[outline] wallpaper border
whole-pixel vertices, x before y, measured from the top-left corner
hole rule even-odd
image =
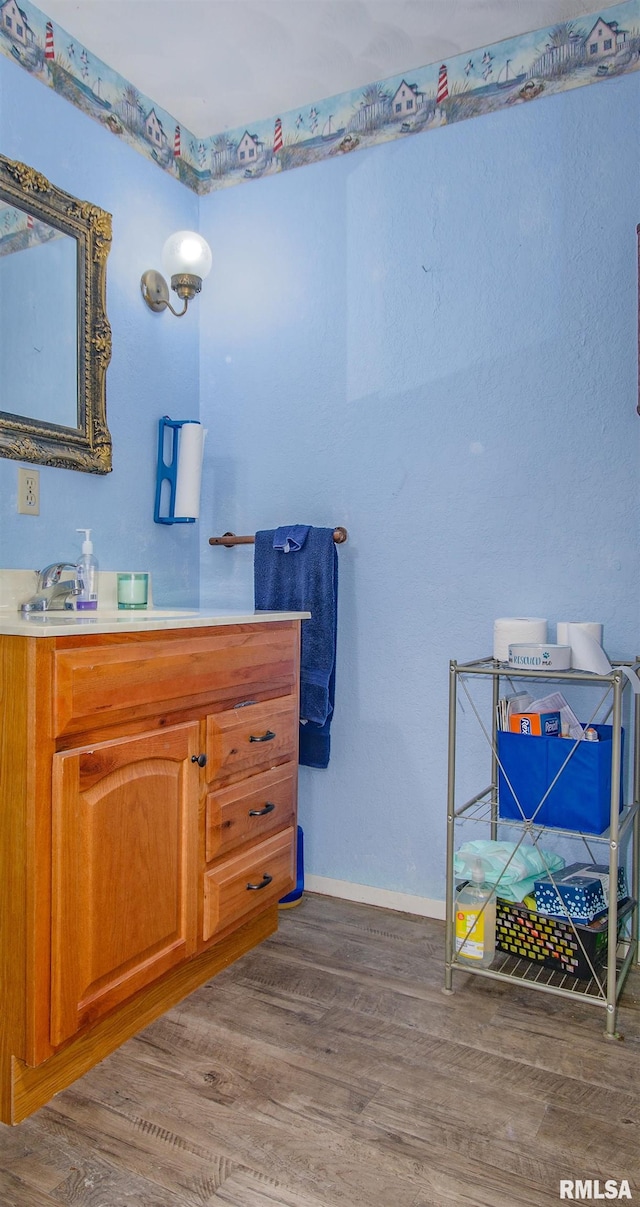
[[[576,19],[512,38],[315,102],[310,105],[201,139],[74,39],[27,0],[0,0],[0,52],[199,195],[420,133],[594,83],[603,83],[640,69],[640,0],[630,0]]]

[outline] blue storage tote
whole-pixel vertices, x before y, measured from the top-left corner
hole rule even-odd
[[[572,739],[526,735],[504,731],[497,732],[498,770],[498,812],[501,819],[515,820],[530,819],[535,815],[536,824],[600,835],[610,824],[611,767],[612,753],[612,726],[594,725],[599,741],[579,741],[576,746]],[[541,800],[573,748],[573,753],[541,808],[536,812]],[[621,764],[620,809],[623,803],[622,758],[624,747],[624,730],[621,734]]]
[[[279,908],[289,908],[299,903],[302,898],[304,891],[304,836],[302,827],[297,824],[296,865],[296,884],[293,890],[279,900]]]

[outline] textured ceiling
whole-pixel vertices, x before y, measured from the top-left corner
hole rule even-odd
[[[592,0],[42,0],[41,11],[200,138],[272,116],[447,58],[597,11]]]

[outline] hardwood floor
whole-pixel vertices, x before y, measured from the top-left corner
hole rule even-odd
[[[153,1024],[20,1126],[0,1129],[0,1207],[205,1207],[542,1207],[560,1202],[560,1178],[629,1181],[634,1200],[640,1196],[640,975],[630,976],[620,1013],[623,1044],[603,1038],[603,1010],[458,973],[451,998],[442,994],[443,923],[317,896],[306,895],[299,907],[282,913],[279,932]]]

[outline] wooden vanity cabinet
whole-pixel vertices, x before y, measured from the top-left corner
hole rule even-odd
[[[46,638],[0,637],[0,1007],[0,1120],[9,1123],[21,1120],[159,1014],[271,933],[277,927],[277,902],[294,886],[297,769],[299,620],[192,629]]]

